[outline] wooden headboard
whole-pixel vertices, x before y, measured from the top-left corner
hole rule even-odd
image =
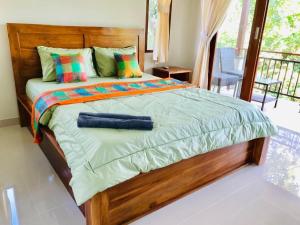
[[[138,52],[138,58],[141,69],[144,70],[144,58],[145,44],[144,29],[138,29],[111,28],[97,27],[64,26],[43,25],[23,24],[8,23],[7,25],[14,75],[17,94],[19,96],[24,95],[26,83],[29,79],[43,76],[39,57],[36,47],[39,46],[43,46],[65,48],[85,48],[94,46],[118,48],[136,45]]]

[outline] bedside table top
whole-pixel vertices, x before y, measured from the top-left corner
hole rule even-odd
[[[161,71],[171,74],[177,74],[186,73],[190,73],[193,71],[190,69],[179,67],[174,66],[170,66],[167,68],[162,67],[152,68],[155,70]]]

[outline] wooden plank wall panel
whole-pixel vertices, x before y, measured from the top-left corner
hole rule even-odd
[[[96,46],[98,47],[121,48],[135,45],[138,49],[138,36],[134,35],[121,35],[117,36],[103,35],[98,35],[96,36],[91,34],[90,34],[85,35],[86,42],[85,40],[86,46],[87,47],[91,47]]]
[[[28,49],[20,49],[20,59],[19,70],[22,71],[22,76],[27,79],[41,77],[42,73],[42,67],[41,69],[40,59],[38,53],[36,49],[32,49],[26,48]]]
[[[19,33],[19,38],[20,48],[23,49],[34,49],[38,46],[44,46],[60,48],[82,48],[84,47],[83,40],[83,35],[81,34],[65,34],[55,33],[51,34],[39,33]]]

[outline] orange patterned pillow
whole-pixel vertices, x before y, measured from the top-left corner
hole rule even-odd
[[[114,56],[116,61],[118,72],[118,77],[121,78],[131,78],[142,77],[142,73],[143,74],[139,66],[137,58],[135,53],[130,55],[114,53]]]

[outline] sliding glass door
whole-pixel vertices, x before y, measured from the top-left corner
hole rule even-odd
[[[233,0],[227,16],[218,33],[211,43],[211,57],[210,62],[211,68],[209,72],[209,85],[211,90],[220,94],[240,98],[247,100],[251,99],[251,95],[259,53],[261,36],[263,31],[268,4],[268,0]]]

